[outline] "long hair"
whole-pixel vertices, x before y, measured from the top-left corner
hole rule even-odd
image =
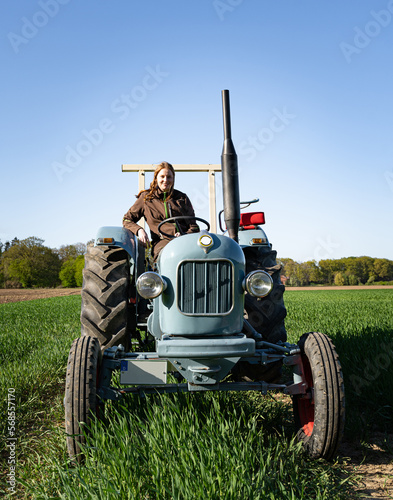
[[[170,163],[163,161],[155,168],[153,180],[150,185],[149,189],[145,190],[141,190],[136,196],[138,198],[145,192],[144,200],[147,201],[151,200],[155,195],[158,189],[157,177],[159,173],[162,169],[168,169],[172,172],[173,176],[173,183],[171,188],[167,196],[169,200],[173,193],[175,176],[175,171],[173,167]]]

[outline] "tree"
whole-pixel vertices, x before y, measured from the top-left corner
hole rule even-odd
[[[310,283],[321,284],[343,284],[356,285],[381,281],[393,281],[393,261],[388,259],[373,258],[366,256],[356,257],[352,256],[339,259],[329,259],[321,260],[318,264],[315,260],[302,263],[295,262],[293,259],[288,258],[280,259],[283,265],[283,269],[282,273],[289,279],[288,284],[294,286],[302,286]]]
[[[374,260],[373,269],[373,273],[376,277],[379,280],[384,281],[388,281],[393,280],[393,262],[387,259],[376,259]]]
[[[3,274],[4,283],[11,282],[16,286],[31,287],[52,287],[57,286],[60,282],[59,277],[60,265],[61,267],[59,256],[51,249],[43,245],[44,240],[36,237],[30,237],[20,241],[15,238],[12,245],[3,253],[1,261],[1,270]]]
[[[75,263],[75,278],[76,286],[78,287],[82,287],[83,281],[83,271],[85,263],[85,260],[84,255],[81,255],[76,258]]]
[[[320,268],[315,260],[311,260],[313,261],[308,261],[304,263],[307,268],[308,272],[308,276],[309,282],[316,284],[323,283],[323,275]]]
[[[84,266],[84,255],[80,255],[75,258],[71,258],[63,262],[59,275],[61,280],[62,286],[69,288],[76,287],[81,287],[83,279],[82,273]]]
[[[370,275],[366,283],[368,285],[373,285],[375,282],[375,277],[374,275]]]
[[[361,279],[363,283],[368,281],[374,274],[373,268],[375,259],[372,258],[367,256],[361,256],[363,257],[359,257],[361,269],[362,274]]]
[[[282,266],[281,274],[289,278],[290,278],[291,275],[295,273],[295,269],[297,264],[293,259],[288,258],[284,258],[279,260]]]
[[[349,274],[348,277],[348,284],[352,286],[359,285],[360,283],[359,278],[353,274]]]
[[[66,260],[62,265],[59,275],[61,282],[63,287],[69,288],[76,287],[75,276],[75,271],[74,267],[75,259],[70,259]]]
[[[342,286],[345,285],[345,274],[340,271],[336,273],[334,279],[334,284],[338,286]]]
[[[57,250],[56,250],[59,256],[62,263],[69,259],[76,258],[79,256],[83,255],[86,253],[86,249],[87,245],[79,242],[79,243],[74,244],[70,245],[63,245]]]
[[[281,263],[283,264],[283,270],[282,274],[288,278],[288,284],[291,286],[301,286],[308,285],[310,281],[310,277],[313,271],[313,266],[308,262],[304,263],[300,263],[296,262],[291,259],[285,258],[287,259],[281,259]]]
[[[324,284],[333,284],[335,275],[336,273],[342,271],[346,271],[341,260],[326,259],[319,261],[319,267],[322,275],[322,279]]]

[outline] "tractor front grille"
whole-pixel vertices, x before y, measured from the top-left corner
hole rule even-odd
[[[223,259],[211,261],[201,260],[185,261],[181,262],[178,268],[178,279],[177,283],[178,303],[179,310],[183,313],[189,315],[221,315],[229,313],[233,305],[233,265],[229,260]]]

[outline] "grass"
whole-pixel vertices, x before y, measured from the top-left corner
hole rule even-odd
[[[332,338],[339,354],[344,376],[347,408],[346,415],[346,432],[349,437],[364,435],[375,429],[384,432],[391,432],[393,425],[393,400],[392,395],[393,373],[393,290],[375,289],[377,290],[337,290],[312,292],[302,291],[286,294],[285,301],[288,312],[286,325],[290,341],[296,342],[301,332],[314,331],[322,331]]]
[[[86,462],[83,467],[71,467],[66,454],[62,403],[66,362],[72,340],[79,336],[80,297],[62,297],[0,306],[0,403],[2,414],[7,414],[7,391],[14,387],[16,396],[17,466],[17,498],[75,498],[218,499],[312,498],[323,499],[348,498],[353,480],[340,464],[309,460],[294,439],[290,407],[279,400],[256,393],[208,393],[131,397],[120,404],[107,403],[103,420],[96,422],[87,441]],[[296,341],[306,331],[322,331],[331,336],[339,352],[346,384],[347,412],[347,435],[353,437],[362,428],[362,437],[367,439],[367,430],[391,430],[392,420],[391,388],[393,380],[393,317],[391,311],[393,290],[293,292],[285,296],[288,315],[286,323],[290,341]],[[9,471],[6,427],[2,428],[3,471]],[[2,492],[7,494],[7,475],[2,475]]]
[[[55,446],[54,441],[55,426],[64,419],[63,403],[65,370],[70,344],[74,338],[80,335],[79,315],[80,311],[80,297],[68,297],[37,300],[0,305],[0,409],[2,417],[0,424],[1,482],[0,493],[6,493],[11,485],[6,483],[13,464],[8,462],[11,458],[9,447],[14,426],[17,438],[16,447],[16,474],[18,482],[22,477],[28,477],[28,468],[31,461],[39,463],[48,453],[48,448]],[[8,405],[9,395],[15,395],[14,407]],[[15,411],[15,426],[9,418]],[[56,443],[62,443],[58,434]],[[17,490],[21,493],[21,486],[19,482]]]
[[[59,462],[58,467],[59,474],[44,485],[38,486],[42,497],[50,498],[58,495],[62,498],[104,498],[211,499],[320,498],[334,498],[334,492],[344,491],[343,478],[338,474],[339,468],[320,462],[309,461],[303,456],[300,446],[295,440],[272,428],[273,416],[276,423],[281,424],[280,408],[269,398],[256,397],[260,404],[258,413],[249,399],[237,394],[228,395],[208,393],[149,397],[142,401],[131,399],[126,405],[109,409],[106,419],[97,423],[87,446],[87,460],[83,467],[67,468]]]
[[[17,415],[17,423],[21,431],[26,423],[36,419],[37,414],[43,411],[47,411],[53,394],[58,393],[64,382],[65,367],[71,342],[75,338],[80,335],[79,313],[80,309],[80,297],[70,297],[66,299],[60,298],[45,299],[1,305],[0,310],[1,325],[0,342],[0,403],[1,415],[7,411],[7,394],[9,390],[14,390],[16,395]],[[0,443],[0,451],[4,446],[4,426],[6,422],[2,420],[2,439]]]

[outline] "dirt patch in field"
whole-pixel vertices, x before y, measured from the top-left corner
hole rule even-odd
[[[367,438],[367,442],[354,441],[350,441],[344,438],[338,450],[338,460],[357,482],[354,488],[354,495],[347,498],[376,499],[382,500],[393,499],[393,434],[386,434],[378,432],[374,432]],[[287,406],[289,414],[292,415],[292,401],[290,396],[280,393],[276,393],[274,398]]]
[[[0,304],[45,298],[74,295],[80,295],[81,291],[81,288],[57,288],[53,289],[0,289]],[[379,285],[371,286],[363,285],[365,286],[333,286],[319,287],[315,286],[307,287],[286,287],[286,291],[306,291],[313,290],[311,291],[324,290],[343,290],[388,289],[393,289],[393,286],[389,285],[383,286]]]
[[[57,288],[53,289],[0,289],[0,304],[45,298],[49,298],[53,297],[75,295],[80,295],[82,289],[78,288]]]
[[[339,451],[340,457],[347,462],[347,468],[357,479],[358,485],[355,489],[356,493],[362,498],[369,499],[389,499],[393,498],[393,434],[387,435],[380,433],[374,433],[368,440],[367,444],[363,443],[343,442]]]

